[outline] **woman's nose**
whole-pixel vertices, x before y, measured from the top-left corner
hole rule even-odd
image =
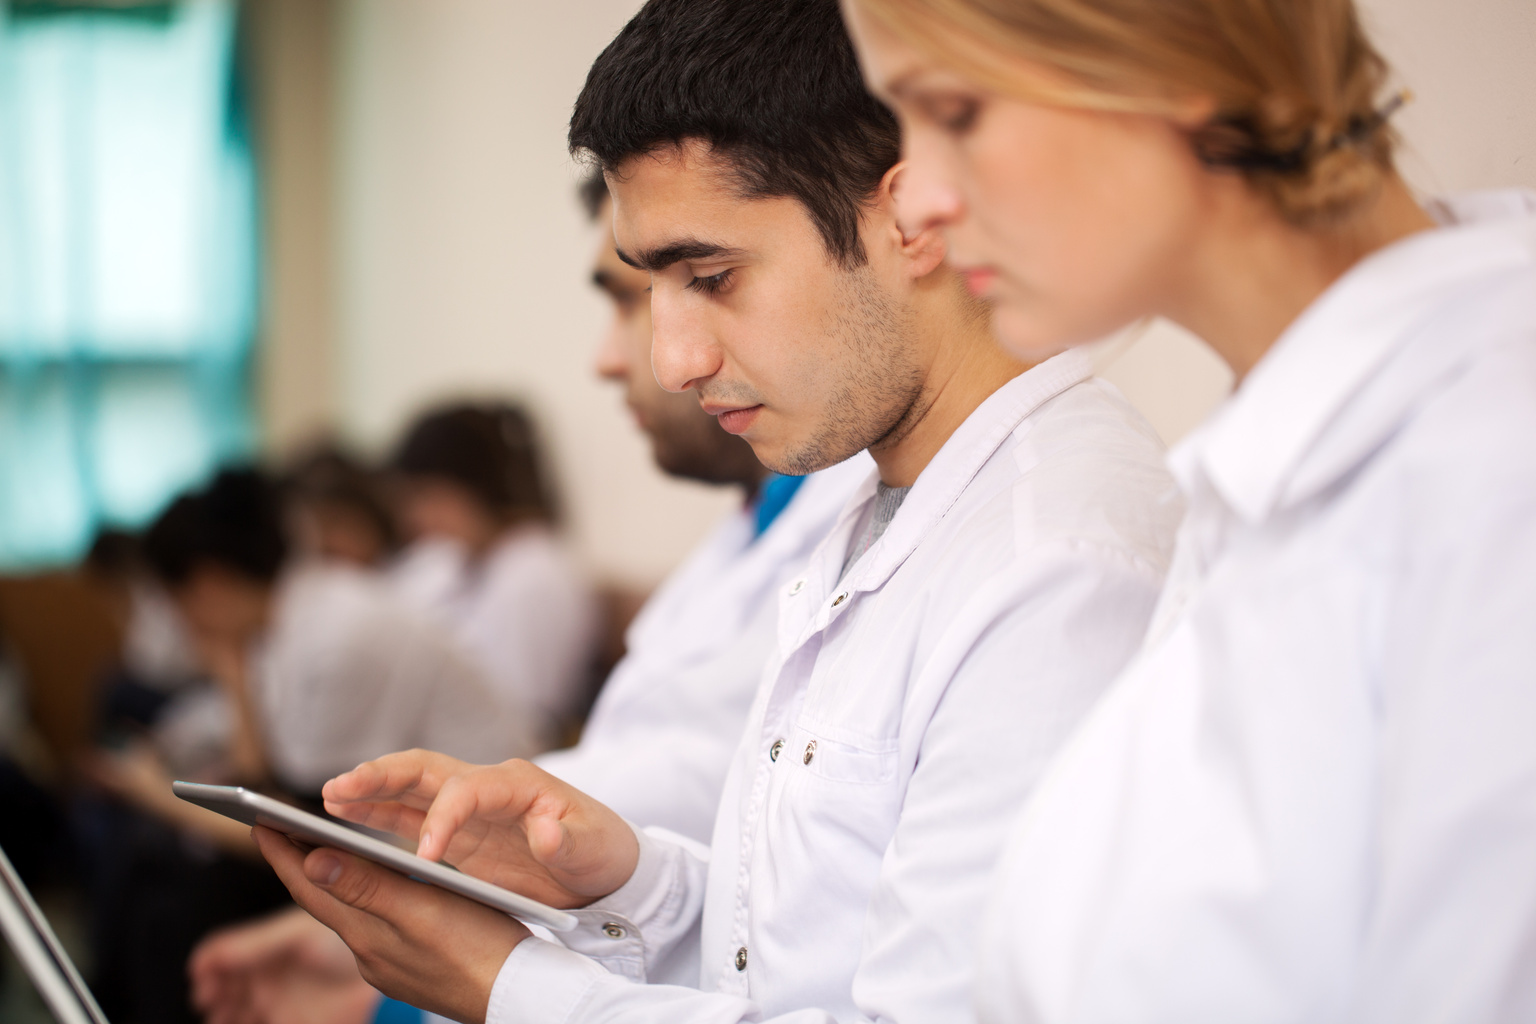
[[[957,223],[964,216],[964,204],[944,161],[932,146],[912,142],[904,155],[905,166],[892,192],[898,224],[904,235],[911,237],[927,229],[941,229]]]

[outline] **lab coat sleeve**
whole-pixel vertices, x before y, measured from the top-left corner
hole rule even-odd
[[[639,843],[639,856],[634,874],[621,889],[588,907],[573,911],[579,922],[577,929],[560,936],[563,945],[587,956],[613,973],[642,983],[647,979],[648,967],[661,961],[677,943],[691,937],[702,908],[708,862],[708,846],[658,828],[642,830],[633,826]]]
[[[1456,529],[1441,531],[1434,553],[1421,555],[1398,588],[1385,624],[1383,778],[1377,833],[1384,860],[1377,867],[1376,911],[1359,991],[1369,994],[1349,1019],[1377,1024],[1437,1020],[1504,1021],[1536,1019],[1536,972],[1531,971],[1531,951],[1536,948],[1536,636],[1536,491],[1529,464],[1521,482],[1514,467],[1500,500],[1467,502]]]
[[[1137,647],[1162,578],[1158,569],[1092,545],[1064,541],[1039,549],[968,596],[911,688],[914,719],[928,722],[910,755],[917,761],[893,841],[885,855],[867,914],[861,959],[852,983],[860,1021],[970,1021],[974,947],[990,891],[990,874],[1017,811],[1051,756]],[[582,1021],[621,1024],[728,1024],[769,1019],[746,998],[673,986],[640,985],[571,950],[528,939],[512,953],[495,982],[487,1024],[547,1024]],[[827,1011],[806,1006],[771,1016],[772,1024],[829,1024],[836,1019]]]

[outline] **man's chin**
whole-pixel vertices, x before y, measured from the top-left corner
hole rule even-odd
[[[815,440],[803,441],[797,444],[759,438],[746,437],[759,461],[772,472],[789,476],[804,476],[839,463],[852,456],[856,451],[837,453],[825,444]]]

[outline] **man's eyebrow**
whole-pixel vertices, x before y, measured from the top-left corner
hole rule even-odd
[[[619,259],[628,265],[642,271],[657,272],[664,270],[681,261],[692,261],[735,258],[744,255],[744,251],[736,248],[694,239],[681,239],[631,254],[621,249],[616,250]]]

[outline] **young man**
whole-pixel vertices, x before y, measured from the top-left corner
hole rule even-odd
[[[766,660],[776,644],[777,591],[797,574],[871,467],[865,456],[804,478],[778,476],[765,469],[744,441],[723,431],[691,395],[665,392],[650,369],[651,325],[648,275],[619,261],[607,229],[593,266],[592,281],[612,301],[613,317],[596,358],[596,372],[623,389],[625,403],[650,442],[655,463],[671,476],[740,490],[743,500],[651,597],[626,634],[626,655],[606,681],[576,747],[540,755],[538,765],[620,811],[626,819],[708,842],[727,771]],[[351,956],[330,931],[297,910],[222,933],[201,945],[190,964],[198,1006],[216,1020],[227,1016],[277,1024],[302,1005],[332,1024],[408,1019],[413,1010],[384,1004],[357,972]],[[692,984],[699,974],[696,943],[651,975]],[[594,220],[611,225],[611,203],[600,175],[583,190]]]
[[[1151,429],[1072,352],[1027,369],[994,346],[984,311],[945,264],[942,238],[898,223],[899,140],[893,119],[864,90],[834,0],[651,0],[596,62],[573,116],[571,143],[600,159],[615,195],[615,236],[622,259],[651,273],[655,374],[668,390],[689,390],[773,470],[808,471],[868,449],[878,467],[802,574],[782,592],[778,638],[728,779],[708,851],[664,833],[637,830],[599,802],[522,761],[478,769],[417,752],[385,758],[331,782],[325,792],[332,811],[418,836],[421,853],[577,912],[582,924],[563,948],[531,937],[518,923],[328,850],[305,854],[271,832],[258,832],[262,848],[301,904],[343,935],[374,984],[463,1020],[522,1021],[967,1020],[975,934],[989,896],[988,876],[1008,826],[1049,758],[1136,647],[1160,584],[1178,510]],[[637,983],[695,928],[702,928],[700,988]]]

